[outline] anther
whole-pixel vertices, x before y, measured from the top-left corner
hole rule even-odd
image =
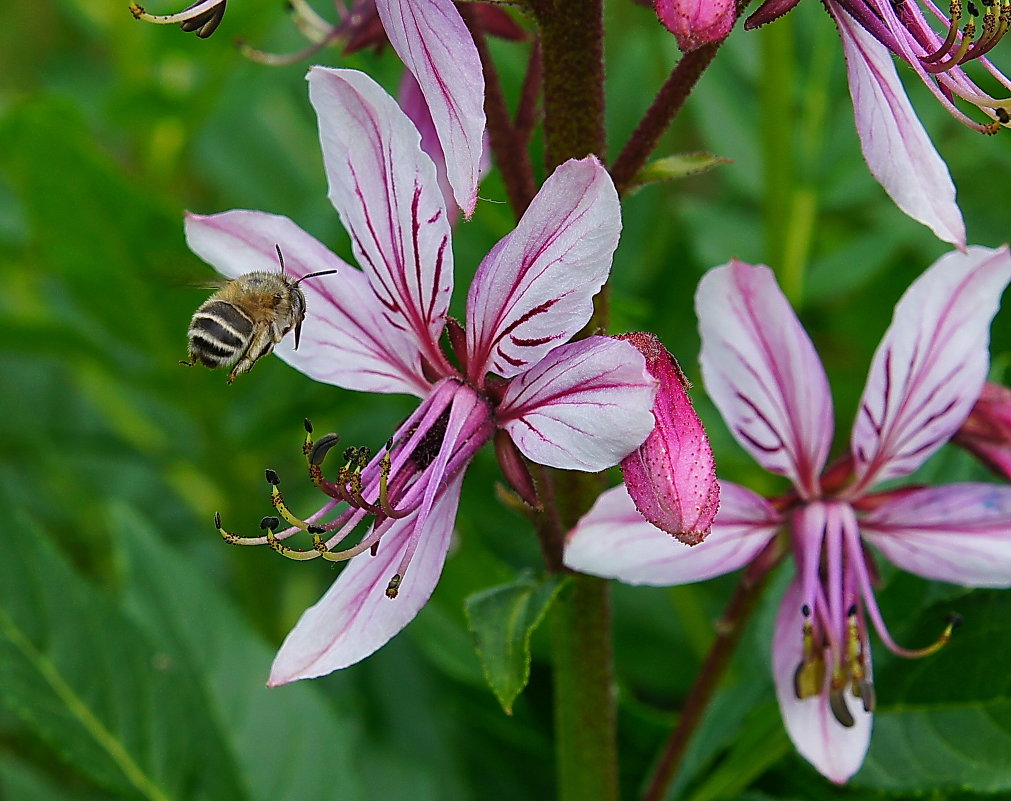
[[[215,528],[221,530],[221,517],[219,512],[215,512],[214,516],[214,520]]]
[[[272,469],[265,469],[265,475],[266,481],[273,486],[278,486],[280,482],[277,472]]]
[[[1005,109],[1001,107],[997,107],[993,109],[993,110],[997,118],[1000,123],[1005,125],[1011,122],[1011,117]]]
[[[855,617],[857,613],[857,608],[856,604],[852,604],[849,608],[847,612],[847,617]]]
[[[801,611],[803,616],[807,618],[810,617],[812,613],[809,605],[805,603],[802,607]]]
[[[854,727],[855,721],[846,703],[843,689],[831,689],[829,692],[829,704],[833,715],[838,722],[844,727],[849,728]]]
[[[853,693],[861,700],[863,708],[865,712],[873,712],[876,706],[876,694],[874,686],[872,682],[866,679],[862,679],[853,683]]]
[[[952,629],[960,627],[963,624],[964,620],[962,616],[954,612],[950,612],[946,617],[946,622]]]
[[[309,455],[310,464],[314,466],[319,466],[321,465],[330,449],[334,447],[340,440],[339,434],[333,433],[328,433],[314,443]],[[347,462],[347,449],[345,452],[345,459]]]
[[[315,525],[309,525],[306,529],[308,533],[313,534],[321,534],[326,532],[326,528]]]
[[[260,522],[259,526],[263,530],[270,530],[271,532],[276,531],[280,524],[279,518],[275,516],[265,516]]]
[[[386,596],[391,599],[395,599],[397,597],[402,578],[401,574],[395,574],[391,579],[385,592]]]
[[[308,434],[313,434],[313,426],[309,418],[304,418],[304,428]]]

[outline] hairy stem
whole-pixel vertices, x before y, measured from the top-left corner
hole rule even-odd
[[[541,37],[545,118],[544,123],[546,164],[549,171],[566,160],[595,154],[603,160],[606,150],[603,44],[603,17],[602,0],[540,0],[535,9]]]
[[[716,635],[685,702],[679,721],[669,736],[641,801],[662,801],[684,757],[692,736],[700,723],[726,669],[765,587],[769,572],[782,557],[779,542],[773,541],[746,570],[720,621],[716,624]]]

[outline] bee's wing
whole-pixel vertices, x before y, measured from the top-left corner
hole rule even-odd
[[[187,286],[194,288],[209,289],[217,290],[222,288],[231,282],[229,279],[213,279],[205,281],[191,282],[187,283]]]

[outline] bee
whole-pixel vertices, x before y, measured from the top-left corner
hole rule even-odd
[[[298,284],[307,279],[337,273],[333,270],[311,273],[295,280],[284,274],[284,262],[279,246],[275,245],[281,269],[279,273],[255,271],[219,284],[220,288],[195,310],[188,331],[188,358],[179,363],[190,367],[199,362],[212,369],[234,365],[227,378],[229,385],[239,375],[249,370],[258,360],[272,351],[275,345],[294,329],[294,348],[298,348],[302,324],[306,313],[306,300]]]

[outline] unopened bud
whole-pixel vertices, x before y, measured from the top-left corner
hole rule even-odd
[[[986,383],[976,403],[952,441],[966,449],[993,471],[1007,480],[1011,480],[1011,389],[997,384]]]
[[[673,33],[681,50],[687,53],[711,42],[720,40],[727,36],[733,26],[736,16],[736,8],[734,0],[655,0],[654,6],[658,17],[662,24]]]
[[[645,356],[648,372],[660,382],[652,411],[656,420],[655,428],[640,447],[621,462],[626,487],[638,511],[652,524],[690,545],[699,544],[708,533],[719,507],[719,486],[717,482],[713,455],[708,438],[687,393],[687,382],[678,364],[654,335],[647,333],[634,333],[616,337],[632,344]]]

